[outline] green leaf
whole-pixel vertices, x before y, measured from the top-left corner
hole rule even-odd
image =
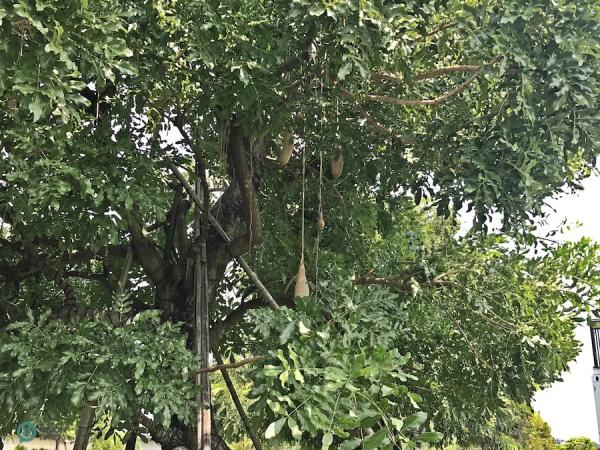
[[[29,103],[28,108],[29,106],[29,110],[33,115],[33,121],[36,122],[41,118],[43,111],[43,105],[40,94],[35,94],[33,98]]]
[[[282,371],[282,367],[278,366],[270,365],[265,365],[263,368],[263,372],[266,377],[275,377],[279,375]]]
[[[352,70],[353,64],[352,62],[347,62],[343,66],[342,65],[338,71],[337,77],[339,80],[343,80],[347,77],[346,76],[350,74]]]
[[[267,400],[267,403],[272,411],[280,415],[285,415],[288,413],[287,412],[283,406],[279,403],[271,400]]]
[[[248,74],[244,68],[240,68],[239,73],[239,78],[245,86],[249,85],[250,79],[248,75]]]
[[[300,370],[299,369],[295,369],[297,370],[294,370],[294,378],[300,383],[304,383],[304,378]]]
[[[349,440],[345,441],[339,446],[339,450],[353,450],[357,448],[360,445],[361,441],[359,438],[354,438]]]
[[[392,394],[394,390],[390,387],[386,385],[382,385],[381,390],[381,395],[384,397],[388,396]]]
[[[282,345],[288,342],[290,339],[294,331],[295,327],[295,323],[294,321],[290,321],[286,327],[285,327],[281,333],[280,338],[280,342]]]
[[[310,329],[306,327],[302,321],[299,321],[298,326],[298,327],[300,334],[305,335],[309,333],[310,333]]]
[[[267,428],[265,432],[265,437],[266,439],[270,439],[274,437],[279,433],[286,422],[287,418],[284,417],[276,421],[271,423]]]
[[[296,421],[293,417],[289,416],[287,422],[288,426],[294,439],[299,440],[302,438],[302,430],[300,430]]]
[[[363,441],[363,450],[372,450],[380,446],[381,446],[387,435],[388,430],[385,427],[380,429],[376,432],[368,437]]]
[[[328,432],[324,434],[322,438],[322,450],[328,450],[331,445],[333,441],[333,434],[330,432]]]
[[[338,367],[327,367],[325,370],[324,374],[324,378],[329,381],[344,381],[348,379],[348,375],[345,371]]]
[[[289,378],[289,370],[283,370],[279,376],[280,381],[284,387],[287,382]]]
[[[443,438],[443,434],[439,432],[424,432],[416,437],[415,440],[430,443],[435,443],[440,442]]]
[[[135,371],[134,375],[137,380],[139,380],[141,379],[145,369],[145,363],[142,361],[141,361],[136,364]]]
[[[317,17],[323,15],[321,14],[325,13],[325,8],[320,5],[316,5],[312,7],[311,7],[309,11],[309,15]]]
[[[410,431],[418,428],[427,420],[428,414],[422,411],[419,412],[408,417],[404,420],[404,430]]]
[[[133,65],[128,62],[124,61],[120,61],[116,62],[113,62],[113,66],[120,72],[124,74],[132,76],[136,76],[138,74],[138,70]],[[106,76],[109,78],[114,77],[111,70],[111,77]]]

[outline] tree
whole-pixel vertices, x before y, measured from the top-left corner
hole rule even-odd
[[[85,447],[93,423],[106,413],[113,429],[138,434],[148,431],[165,449],[196,446],[194,411],[198,409],[192,378],[211,352],[264,356],[252,371],[255,425],[263,434],[304,440],[309,445],[371,448],[399,443],[438,442],[443,434],[468,440],[479,434],[505,398],[527,402],[536,386],[554,381],[577,351],[572,322],[597,299],[596,245],[586,242],[558,247],[539,239],[546,253],[528,259],[528,245],[536,242],[529,224],[542,215],[546,198],[577,186],[596,164],[598,7],[595,2],[515,1],[502,2],[282,1],[72,1],[21,0],[0,5],[0,51],[7,64],[0,66],[0,156],[1,280],[0,433],[10,432],[20,420],[80,412],[77,449]],[[474,229],[467,239],[457,243],[451,223],[414,206],[415,202],[446,218],[464,207],[474,212]],[[288,286],[302,260],[306,265],[313,296],[294,300]],[[195,307],[210,314],[210,339],[196,328]],[[502,217],[504,236],[484,235],[493,214]],[[276,161],[281,146],[294,151],[283,168]],[[322,213],[327,226],[320,233],[312,226]]]
[[[549,425],[525,403],[519,404],[508,402],[505,406],[497,410],[493,418],[488,423],[489,430],[471,442],[479,448],[484,449],[523,450],[555,450],[556,446]]]
[[[525,448],[529,448],[533,450],[554,450],[556,446],[553,439],[550,426],[536,413],[530,415],[529,419],[527,423],[525,439]]]
[[[591,439],[584,437],[573,438],[569,439],[557,447],[561,450],[595,450],[597,447],[595,443]]]

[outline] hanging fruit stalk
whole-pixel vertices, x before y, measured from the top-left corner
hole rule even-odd
[[[325,228],[325,224],[324,217],[322,212],[319,212],[319,214],[317,222],[317,227],[319,231],[321,231]]]
[[[342,155],[340,155],[336,158],[332,159],[331,164],[331,171],[333,178],[338,178],[342,175],[344,164],[344,160]]]
[[[301,260],[296,278],[295,288],[294,291],[295,297],[303,298],[309,296],[310,294],[309,286],[307,280],[305,270],[304,261]]]
[[[280,153],[278,159],[279,164],[283,167],[283,166],[287,165],[293,152],[294,148],[294,136],[291,132],[285,131],[283,139],[283,145]]]

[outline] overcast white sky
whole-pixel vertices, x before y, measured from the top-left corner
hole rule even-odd
[[[566,439],[571,437],[586,436],[598,442],[598,435],[591,377],[593,362],[589,329],[585,326],[581,326],[576,334],[583,344],[583,349],[579,356],[570,366],[570,371],[563,375],[564,381],[555,383],[549,388],[537,394],[533,406],[550,425],[555,438]],[[580,222],[582,226],[567,231],[562,235],[561,240],[577,240],[585,236],[600,241],[600,177],[596,176],[585,181],[584,190],[575,195],[565,196],[550,203],[556,210],[549,222],[549,226],[559,224],[562,218],[566,218],[570,224]]]

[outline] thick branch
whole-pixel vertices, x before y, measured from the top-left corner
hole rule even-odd
[[[166,280],[165,264],[159,253],[149,240],[145,236],[139,222],[130,215],[128,218],[128,228],[131,234],[131,239],[138,261],[146,273],[156,286],[161,285]]]
[[[479,77],[481,69],[478,72],[453,89],[433,99],[403,99],[380,95],[368,95],[362,98],[362,102],[377,102],[393,104],[404,106],[437,106],[445,102],[450,98],[458,95],[465,91],[471,83]]]
[[[232,166],[234,179],[238,184],[243,200],[247,225],[248,229],[246,233],[233,241],[229,247],[232,254],[244,254],[257,243],[262,240],[262,220],[260,214],[256,192],[254,185],[254,174],[250,165],[248,157],[249,149],[249,144],[245,141],[241,131],[238,127],[233,126],[229,140],[229,153]]]
[[[447,21],[443,22],[431,31],[426,34],[421,36],[422,37],[417,38],[415,42],[419,42],[424,40],[428,37],[429,37],[441,32],[454,26],[458,23],[452,19],[451,21]]]
[[[262,297],[271,308],[275,309],[279,309],[279,307],[269,292],[259,279],[255,272],[250,267],[242,256],[236,256],[235,258],[260,293]],[[202,201],[195,192],[189,183],[171,162],[167,160],[167,164],[169,168],[181,183],[194,202],[199,207],[201,211],[204,210]],[[212,225],[217,231],[226,244],[230,244],[231,240],[217,221],[212,214],[208,213],[208,219]]]
[[[379,276],[369,273],[356,278],[354,282],[357,285],[367,286],[368,285],[380,285],[394,288],[401,291],[406,292],[410,292],[410,287],[407,283],[407,278],[405,275]]]
[[[165,223],[165,242],[163,258],[168,261],[171,257],[175,241],[180,206],[182,199],[182,186],[176,185],[171,206],[167,214],[167,219]]]
[[[264,300],[256,298],[243,302],[229,313],[224,319],[215,323],[211,328],[212,333],[211,342],[218,343],[219,340],[223,333],[239,322],[245,315],[249,311],[264,306]]]
[[[454,65],[440,68],[425,72],[415,75],[413,79],[417,81],[441,76],[454,73],[477,73],[484,67],[480,65]],[[403,78],[396,75],[383,72],[379,72],[372,75],[371,79],[375,81],[385,81],[402,84],[406,84],[406,80]]]
[[[179,433],[178,433],[176,428],[171,428],[167,430],[159,424],[155,423],[154,421],[144,414],[140,414],[139,421],[148,431],[153,441],[167,447],[174,447],[182,445],[185,446],[186,442],[183,436]]]
[[[395,134],[392,130],[386,127],[380,123],[364,108],[357,102],[353,95],[344,89],[341,89],[341,94],[350,101],[355,109],[360,112],[363,117],[367,122],[371,126],[378,131],[384,134],[389,135],[399,140],[400,143],[404,145],[412,145],[416,144],[416,139]]]

